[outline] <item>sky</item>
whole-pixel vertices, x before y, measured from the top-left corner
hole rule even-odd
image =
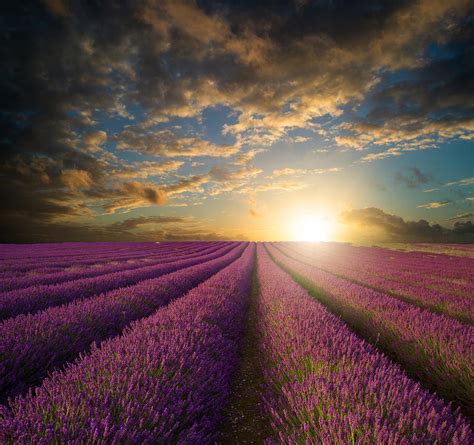
[[[148,0],[126,1],[4,1],[0,7],[0,94],[0,242],[123,241],[175,241],[197,239],[282,240],[304,239],[308,232],[317,231],[321,239],[351,242],[474,242],[474,8],[471,0],[365,1],[350,0],[236,1]]]

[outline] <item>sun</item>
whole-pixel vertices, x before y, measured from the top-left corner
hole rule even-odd
[[[306,215],[300,217],[295,220],[293,231],[293,237],[295,241],[318,242],[327,242],[331,240],[331,234],[332,230],[330,222],[327,218]]]

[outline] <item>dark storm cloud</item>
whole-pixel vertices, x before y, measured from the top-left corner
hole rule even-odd
[[[298,128],[322,131],[314,120],[327,114],[344,117],[340,136],[326,130],[340,144],[359,149],[369,143],[409,144],[416,138],[424,137],[426,146],[434,137],[471,137],[473,130],[473,108],[472,5],[468,0],[432,1],[265,1],[220,2],[183,0],[87,1],[3,1],[0,40],[1,77],[0,134],[0,172],[2,216],[18,223],[5,226],[6,236],[18,233],[16,227],[38,226],[33,231],[39,235],[42,223],[85,218],[101,213],[152,205],[163,205],[169,197],[213,181],[213,194],[242,187],[260,171],[247,163],[261,148],[288,137],[288,130]],[[243,167],[237,170],[225,168],[171,183],[154,183],[137,167],[126,165],[119,157],[127,151],[170,159],[206,156],[235,159]],[[180,134],[166,126],[173,117],[200,119],[203,110],[218,103],[233,110],[237,120],[224,125],[223,133],[232,143],[216,144],[196,134]],[[365,116],[353,111],[364,102]],[[272,189],[272,184],[261,184],[260,189]],[[391,76],[401,70],[407,75]]]
[[[456,222],[452,229],[444,227],[438,224],[431,224],[427,221],[422,219],[418,221],[406,221],[402,218],[396,215],[389,214],[378,208],[372,207],[370,208],[358,209],[342,212],[339,216],[339,220],[344,224],[368,229],[375,228],[380,229],[384,234],[386,240],[404,242],[474,242],[474,227],[471,221],[463,222]]]

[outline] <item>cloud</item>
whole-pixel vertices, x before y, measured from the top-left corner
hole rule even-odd
[[[95,131],[87,133],[84,137],[84,142],[86,145],[93,146],[98,146],[106,142],[107,138],[107,134],[105,131],[99,130],[101,131]]]
[[[7,220],[0,220],[0,242],[65,242],[69,241],[92,242],[103,241],[116,242],[171,241],[210,240],[228,240],[229,236],[219,231],[214,230],[206,225],[205,222],[192,219],[166,216],[154,216],[148,217],[142,216],[126,219],[120,222],[108,224],[66,223],[37,222],[34,226],[27,224],[24,219],[11,218]],[[15,225],[15,237],[6,237],[5,235],[12,232]],[[245,240],[244,236],[240,235],[232,238]]]
[[[0,188],[2,215],[5,219],[23,217],[27,223],[32,225],[39,221],[90,216],[91,210],[86,206],[87,197],[93,190],[96,183],[101,183],[103,176],[103,166],[102,162],[82,153],[70,152],[56,159],[35,154],[30,157],[23,155],[16,155],[0,164]]]
[[[98,105],[112,113],[127,116],[127,102],[137,102],[148,112],[147,121],[164,122],[172,116],[189,117],[198,115],[204,108],[222,103],[240,112],[237,123],[228,125],[229,131],[247,141],[260,135],[261,141],[284,137],[290,128],[310,128],[312,119],[326,114],[341,115],[341,106],[352,106],[362,101],[367,93],[380,83],[381,73],[401,69],[424,69],[422,74],[431,80],[429,87],[422,89],[423,82],[409,82],[410,91],[401,97],[402,85],[384,89],[373,98],[372,113],[378,113],[387,99],[402,97],[396,104],[420,99],[425,117],[434,97],[445,108],[460,100],[459,85],[454,82],[459,69],[469,70],[471,66],[453,63],[454,68],[438,63],[433,70],[432,58],[420,57],[433,40],[440,45],[453,40],[464,42],[463,20],[469,9],[468,2],[452,0],[440,8],[425,0],[412,4],[389,2],[374,8],[370,4],[320,3],[298,8],[284,2],[268,7],[222,1],[202,8],[199,3],[181,0],[156,2],[152,0],[132,3],[123,8],[116,8],[108,3],[95,8],[85,5],[57,1],[49,1],[47,11],[31,7],[31,14],[44,21],[52,19],[47,12],[68,17],[60,30],[51,29],[50,33],[30,33],[18,45],[23,53],[33,40],[50,51],[34,52],[32,66],[41,61],[42,75],[32,70],[25,82],[20,82],[20,91],[35,84],[44,90],[44,97],[31,96],[33,100],[50,98],[50,105],[59,110],[72,109],[84,113]],[[359,149],[360,142],[341,135],[341,142]],[[19,50],[7,54],[14,64],[21,56]],[[14,26],[19,20],[17,11],[6,17]],[[260,120],[255,118],[255,113],[262,113]],[[431,94],[432,85],[438,89]],[[421,100],[428,95],[432,100]],[[113,84],[112,92],[106,89]]]
[[[450,182],[445,184],[445,186],[463,186],[474,185],[474,177],[469,177],[471,178],[466,178],[461,180]]]
[[[247,187],[239,189],[239,193],[252,194],[261,192],[276,191],[284,191],[288,192],[300,190],[307,187],[309,184],[299,181],[276,181],[253,185],[252,187]]]
[[[76,190],[85,188],[89,188],[93,183],[90,173],[84,170],[66,169],[61,172],[60,179],[64,185],[68,188],[72,190]]]
[[[245,165],[252,161],[256,156],[264,151],[263,149],[251,149],[245,152],[241,153],[240,153],[235,157],[234,163],[238,165]]]
[[[245,186],[255,178],[262,173],[262,170],[251,165],[249,161],[243,164],[237,164],[237,168],[235,168],[229,164],[218,164],[212,167],[209,173],[209,175],[212,181],[212,185],[208,192],[210,196],[216,196],[225,193],[236,191]]]
[[[212,168],[209,173],[213,179],[219,182],[226,182],[245,179],[249,178],[254,177],[262,173],[262,170],[254,167],[246,163],[244,166],[237,169],[233,170],[227,165],[217,165]]]
[[[370,162],[376,160],[384,159],[392,157],[397,157],[401,155],[402,155],[402,153],[400,149],[396,148],[390,148],[386,150],[387,151],[376,153],[371,153],[364,156],[358,161],[361,162]]]
[[[188,207],[202,205],[203,203],[203,201],[197,201],[191,202],[193,201],[189,201],[187,202],[176,202],[168,204],[168,207]]]
[[[165,193],[154,186],[154,184],[149,184],[149,185],[136,182],[123,183],[123,189],[131,195],[136,195],[142,197],[147,201],[153,204],[163,205],[166,201],[166,197]]]
[[[364,143],[361,139],[362,138],[356,138],[349,136],[337,136],[335,137],[334,138],[334,142],[338,145],[345,146],[359,150],[363,149],[365,144]]]
[[[451,230],[438,224],[430,224],[427,220],[411,221],[406,221],[402,218],[396,215],[389,214],[379,208],[371,207],[370,208],[356,209],[343,212],[339,215],[339,221],[346,225],[363,229],[367,235],[367,229],[374,228],[380,230],[380,234],[372,234],[374,239],[395,241],[400,242],[472,242],[474,239],[474,227],[470,221],[466,222],[456,222]]]
[[[189,220],[181,217],[167,216],[140,216],[135,218],[131,218],[118,222],[112,224],[108,226],[107,230],[121,232],[126,231],[133,230],[144,225],[151,224],[169,224],[182,223],[189,222]]]
[[[182,179],[178,182],[166,185],[164,189],[168,195],[172,195],[189,192],[194,192],[198,190],[200,186],[209,182],[210,177],[207,173],[203,175],[197,175],[184,179]]]
[[[144,179],[153,176],[159,176],[173,172],[177,170],[184,165],[184,162],[172,160],[174,161],[156,162],[150,161],[136,162],[129,166],[125,166],[119,169],[114,169],[110,174],[115,178],[132,179],[136,179],[140,178]]]
[[[393,78],[393,71],[387,70],[385,75],[380,76],[376,86],[363,102],[363,112],[350,121],[343,122],[340,127],[348,144],[355,148],[388,145],[396,146],[400,152],[433,148],[443,141],[452,139],[471,140],[474,133],[474,114],[472,106],[466,101],[466,97],[472,97],[472,76],[474,72],[474,66],[471,55],[473,48],[472,36],[466,28],[467,22],[457,22],[448,10],[460,12],[466,7],[466,1],[453,2],[447,2],[433,14],[428,13],[432,19],[439,13],[448,15],[438,21],[429,22],[434,29],[442,24],[451,28],[447,35],[432,39],[433,53],[426,47],[418,46],[430,36],[425,35],[422,41],[413,42],[413,49],[418,48],[418,58],[413,58],[415,52],[407,51],[399,55],[409,69],[397,77]],[[401,8],[408,18],[422,5],[424,10],[430,8],[428,1],[413,3],[413,8]],[[395,49],[404,38],[397,37],[398,41],[393,40],[394,45],[385,55],[390,57],[390,65],[394,66],[392,56],[396,53]],[[417,24],[420,33],[423,25]],[[379,53],[380,61],[385,57]],[[333,138],[337,144],[337,133]],[[375,39],[374,44],[379,45]]]
[[[418,204],[417,208],[434,209],[440,208],[445,206],[451,203],[450,201],[436,201],[428,203],[419,205]]]
[[[321,174],[339,172],[344,169],[341,167],[329,167],[331,168],[311,169],[299,169],[289,168],[275,169],[269,177],[294,176],[310,174]]]
[[[256,210],[257,209],[250,208],[249,211],[250,216],[254,218],[258,218],[262,217],[261,213]]]
[[[68,6],[68,1],[66,0],[44,0],[44,2],[49,11],[54,15],[60,17],[65,17],[70,16],[71,12]]]
[[[405,174],[398,172],[395,175],[395,182],[402,184],[409,188],[417,188],[422,185],[424,185],[432,181],[432,176],[429,174],[421,172],[417,167],[410,167],[408,170],[408,174]]]
[[[304,174],[307,171],[304,169],[284,168],[280,169],[274,169],[271,175],[273,177],[287,176],[298,175]]]
[[[114,135],[112,139],[116,144],[117,149],[138,152],[142,154],[167,157],[228,157],[237,153],[241,147],[237,144],[218,145],[194,136],[179,135],[168,129],[155,131],[143,129],[138,126],[126,128],[121,132]]]
[[[167,192],[159,188],[153,184],[147,184],[134,181],[130,181],[121,184],[116,188],[102,190],[103,197],[108,198],[108,202],[102,206],[108,214],[114,213],[119,210],[130,210],[135,208],[146,207],[153,205],[161,206],[167,203],[168,196]]]
[[[397,2],[287,2],[203,2],[180,0],[145,0],[119,5],[113,2],[27,1],[9,3],[1,19],[5,42],[2,54],[1,104],[0,176],[2,217],[45,229],[41,222],[74,219],[79,223],[102,213],[163,204],[167,197],[195,191],[204,196],[232,191],[249,193],[260,168],[249,165],[257,155],[279,141],[303,142],[303,136],[292,136],[298,130],[324,137],[326,142],[354,149],[377,149],[378,153],[365,154],[361,163],[402,155],[405,151],[432,148],[442,141],[457,139],[470,140],[474,133],[473,97],[474,59],[469,17],[471,5],[468,0]],[[208,163],[208,158],[229,164],[234,160],[235,166],[197,176],[183,168],[191,160]],[[205,119],[205,112],[218,106],[229,110],[228,119],[210,132]],[[259,190],[295,190],[305,185],[267,178],[254,186]],[[15,225],[9,225],[11,237],[15,236]],[[180,169],[181,176],[168,175]],[[306,174],[324,172],[314,169]]]
[[[473,185],[474,183],[474,178],[466,178],[461,180],[449,182],[445,184],[442,185],[442,187],[462,186],[466,186]],[[423,192],[428,193],[440,190],[440,188],[430,188],[432,189],[423,190]],[[465,198],[468,199],[470,198]]]
[[[465,222],[457,222],[454,224],[453,231],[454,233],[462,235],[473,235],[474,233],[474,226],[472,222],[471,221],[467,221]]]
[[[461,219],[469,218],[474,216],[474,213],[470,212],[466,213],[460,214],[454,216],[447,219],[447,221],[451,221]]]
[[[311,140],[311,138],[307,136],[303,136],[299,135],[297,136],[293,136],[288,138],[288,141],[294,143],[302,143],[307,142]]]

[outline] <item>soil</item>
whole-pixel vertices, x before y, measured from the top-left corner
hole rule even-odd
[[[218,443],[226,445],[251,444],[262,444],[264,440],[272,435],[271,427],[268,421],[268,417],[264,415],[262,400],[264,382],[258,345],[258,339],[256,326],[257,314],[258,283],[255,266],[253,277],[252,288],[246,322],[246,329],[240,351],[240,364],[233,379],[230,401],[224,410],[224,418],[221,429],[222,434]]]

